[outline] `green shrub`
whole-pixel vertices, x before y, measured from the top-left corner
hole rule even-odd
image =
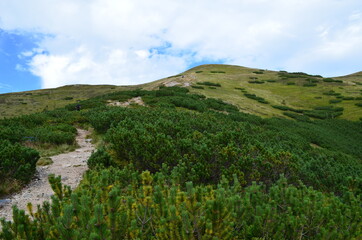
[[[329,82],[329,83],[333,82],[338,83],[343,83],[343,81],[341,80],[336,80],[332,78],[324,78],[323,81],[325,82]]]
[[[197,86],[193,85],[190,87],[197,89],[204,89],[204,87],[202,86]]]
[[[309,117],[302,114],[298,114],[289,112],[283,112],[283,116],[284,115],[299,121],[310,121],[310,118]]]
[[[300,109],[294,109],[290,107],[279,105],[272,105],[273,108],[279,109],[285,111],[290,111],[298,113],[303,113],[304,110]]]
[[[246,97],[257,101],[264,104],[268,104],[269,102],[264,99],[264,98],[256,96],[255,94],[244,93],[244,97],[245,95]]]
[[[212,86],[215,87],[221,87],[221,84],[218,83],[214,83],[206,81],[204,82],[197,82],[198,85]]]
[[[315,107],[314,110],[305,110],[303,113],[308,116],[311,117],[321,119],[326,119],[335,118],[343,114],[343,110],[345,110],[341,107],[335,107],[335,108],[331,106],[322,106],[320,107]]]
[[[341,94],[342,93],[338,93],[333,90],[331,90],[327,92],[322,93],[324,94],[322,95],[336,96],[340,96]]]
[[[264,81],[254,80],[256,81],[248,81],[248,83],[255,84],[264,84]]]
[[[35,150],[25,147],[17,143],[13,144],[8,141],[0,140],[0,180],[2,183],[6,180],[13,179],[17,180],[23,183],[27,183],[35,172],[36,168],[36,163],[39,158],[39,153]],[[8,192],[0,192],[0,195],[8,194]],[[3,187],[2,185],[1,189],[7,189]]]
[[[179,185],[177,173],[170,176],[161,173],[151,174],[147,171],[141,173],[127,168],[123,170],[115,170],[111,168],[99,171],[92,171],[86,175],[82,185],[75,193],[70,188],[62,185],[59,177],[51,176],[49,180],[56,195],[52,199],[52,203],[46,203],[31,217],[15,207],[13,211],[15,221],[11,222],[2,221],[3,228],[0,238],[7,240],[16,239],[47,239],[51,240],[60,239],[171,239],[174,235],[178,239],[296,239],[302,236],[307,239],[359,239],[361,223],[360,199],[351,193],[346,196],[346,200],[342,201],[336,197],[316,191],[301,184],[291,186],[283,176],[267,190],[264,185],[255,183],[248,187],[242,189],[236,176],[230,182],[225,178],[214,186],[196,186],[191,182]]]
[[[331,104],[338,103],[342,102],[342,100],[338,99],[333,99],[329,100],[330,105]]]
[[[295,82],[287,82],[287,85],[295,85]]]
[[[100,148],[96,150],[98,151],[93,152],[89,159],[88,158],[87,164],[90,169],[92,169],[96,167],[100,167],[105,168],[109,167],[114,166],[114,164],[110,156],[106,150],[104,149],[106,148]]]

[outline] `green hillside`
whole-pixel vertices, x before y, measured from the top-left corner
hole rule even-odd
[[[185,85],[190,85],[190,91],[203,94],[208,97],[218,98],[238,106],[241,111],[266,117],[279,116],[283,116],[283,111],[272,107],[274,105],[281,105],[296,109],[312,109],[315,107],[324,106],[343,107],[344,111],[340,118],[352,120],[358,120],[362,115],[362,107],[355,105],[362,102],[362,74],[359,73],[337,78],[323,78],[319,76],[313,76],[303,73],[290,73],[256,69],[252,69],[243,67],[226,65],[204,65],[189,70],[179,75],[151,83],[153,87],[158,84],[173,85],[180,82],[180,86]],[[261,103],[245,96],[245,93],[253,94],[264,99],[267,103]],[[219,83],[222,87],[199,85],[203,82]],[[333,100],[342,100],[334,104]],[[334,94],[329,94],[333,91]]]
[[[283,106],[298,110],[312,110],[316,107],[329,106],[336,108],[343,108],[342,114],[338,118],[353,120],[357,120],[362,117],[362,72],[341,77],[331,78],[324,78],[303,73],[292,73],[255,69],[237,66],[225,65],[202,65],[189,70],[181,74],[138,86],[115,86],[99,85],[95,86],[87,85],[74,85],[53,89],[4,94],[0,95],[0,117],[6,117],[49,110],[92,97],[121,90],[130,90],[139,88],[147,90],[157,89],[160,85],[187,87],[192,92],[199,93],[208,97],[221,99],[237,106],[243,112],[254,114],[264,117],[292,117],[291,113],[284,115],[286,111],[272,106]],[[204,82],[216,83],[221,86],[203,85]]]
[[[41,157],[48,156],[50,152],[68,151],[75,148],[76,127],[89,129],[98,148],[87,161],[89,168],[79,186],[73,190],[61,183],[61,176],[49,175],[49,181],[54,191],[51,201],[39,206],[28,205],[29,215],[15,206],[13,210],[13,222],[1,220],[0,239],[163,239],[332,239],[362,239],[362,121],[351,121],[361,119],[361,87],[358,73],[344,77],[326,78],[299,73],[279,72],[224,65],[203,65],[180,74],[147,84],[130,87],[100,86],[69,86],[57,89],[28,92],[26,106],[45,104],[45,100],[58,102],[54,110],[43,109],[39,112],[15,117],[0,119],[0,197],[16,192],[31,181]],[[17,102],[8,98],[3,106]],[[9,117],[12,108],[3,110]],[[75,109],[78,103],[83,107],[79,110]]]

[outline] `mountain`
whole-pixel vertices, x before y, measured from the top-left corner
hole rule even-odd
[[[52,164],[50,156],[77,148],[76,137],[81,128],[91,131],[87,138],[93,138],[97,148],[86,162],[89,168],[76,189],[63,185],[62,181],[71,184],[66,177],[50,175],[48,179],[54,193],[50,202],[43,202],[42,206],[28,204],[26,209],[13,208],[13,222],[1,221],[0,239],[215,239],[360,239],[362,230],[361,198],[362,194],[362,121],[351,121],[339,118],[357,119],[351,109],[360,109],[360,87],[357,74],[343,78],[324,78],[303,73],[280,72],[223,65],[204,65],[170,77],[146,84],[130,87],[104,86],[73,86],[24,94],[35,101],[20,105],[36,106],[36,102],[54,101],[66,107],[0,120],[0,197],[19,191],[26,184],[40,181],[34,178],[38,165]],[[68,167],[81,167],[75,163],[60,166],[71,172]],[[29,192],[20,196],[23,201]],[[46,181],[42,173],[41,181]],[[87,98],[91,94],[95,97]]]
[[[324,78],[320,76],[303,73],[290,73],[282,71],[275,71],[249,68],[238,66],[215,64],[203,65],[188,70],[180,74],[144,84],[132,86],[92,85],[71,85],[58,88],[5,94],[0,94],[0,113],[2,117],[7,117],[53,109],[95,96],[117,91],[137,89],[153,90],[161,86],[180,86],[189,88],[191,92],[199,93],[212,98],[217,98],[235,105],[243,112],[254,114],[264,117],[285,117],[282,110],[272,106],[283,106],[295,109],[310,110],[316,107],[325,106],[331,106],[344,109],[343,114],[338,118],[353,120],[357,120],[362,117],[362,108],[355,104],[362,103],[362,72],[335,78]],[[220,86],[213,86],[213,84],[220,84]]]

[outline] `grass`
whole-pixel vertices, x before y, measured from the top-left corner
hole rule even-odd
[[[11,193],[17,192],[21,190],[23,186],[20,182],[14,179],[5,179],[5,183],[4,181],[1,185],[0,183],[0,195],[3,199],[3,197],[9,195]]]
[[[91,97],[125,89],[130,89],[135,87],[126,87],[107,85],[71,85],[53,89],[47,89],[23,92],[3,94],[0,94],[0,118],[17,116],[24,114],[29,114],[46,110],[50,110],[64,106],[78,101],[87,99]]]
[[[39,159],[37,163],[37,166],[44,166],[49,165],[53,163],[52,159],[49,157],[43,157]]]
[[[78,146],[76,145],[68,145],[66,144],[58,145],[47,144],[43,144],[41,145],[31,146],[38,151],[39,151],[41,157],[48,157],[56,155],[63,153],[71,152],[76,150]]]

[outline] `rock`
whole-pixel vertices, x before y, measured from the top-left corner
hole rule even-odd
[[[7,205],[11,203],[11,200],[9,199],[0,199],[0,208],[5,207],[3,206]]]

